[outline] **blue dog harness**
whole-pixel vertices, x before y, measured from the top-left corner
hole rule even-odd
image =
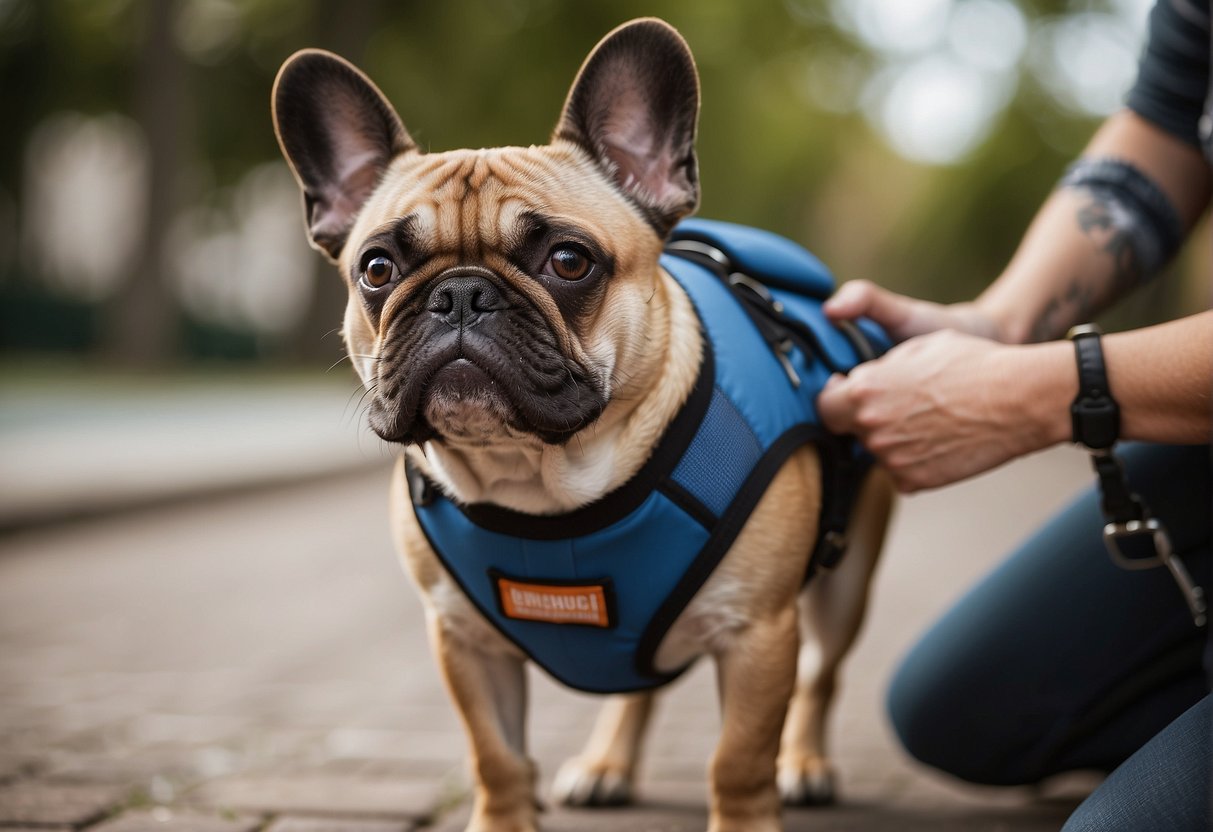
[[[556,679],[573,688],[602,694],[642,690],[666,684],[687,669],[663,673],[652,664],[661,640],[731,546],[777,471],[796,448],[814,442],[821,456],[823,481],[820,532],[805,581],[818,569],[833,567],[845,550],[845,531],[853,500],[870,462],[853,440],[829,434],[821,425],[814,402],[830,373],[845,372],[889,347],[885,334],[869,320],[839,327],[826,320],[820,306],[835,286],[826,268],[802,247],[769,232],[716,221],[690,219],[676,227],[660,264],[690,296],[706,337],[698,381],[641,471],[625,484],[594,503],[560,516],[533,516],[486,504],[457,505],[410,468],[409,483],[416,516],[434,551],[468,598],[492,624]]]

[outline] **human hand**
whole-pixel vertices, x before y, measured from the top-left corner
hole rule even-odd
[[[889,291],[865,280],[854,280],[843,284],[823,306],[823,311],[833,320],[852,320],[859,317],[867,317],[880,324],[896,343],[913,337],[944,329],[950,329],[995,340],[1006,341],[994,319],[970,303],[942,304],[912,298]]]
[[[832,375],[816,401],[824,425],[834,433],[855,435],[890,473],[900,491],[910,492],[957,482],[1069,437],[1068,405],[1077,387],[1072,358],[1065,342],[1027,347],[1009,346],[952,330],[942,330],[899,344],[883,357],[857,366],[848,376]]]

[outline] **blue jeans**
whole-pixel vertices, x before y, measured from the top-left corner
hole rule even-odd
[[[1111,562],[1102,544],[1098,495],[1093,488],[1052,520],[946,614],[911,651],[896,674],[888,698],[893,726],[909,753],[921,761],[971,782],[1000,785],[1027,784],[1066,770],[1091,769],[1114,772],[1072,816],[1066,830],[1208,831],[1211,753],[1209,678],[1201,662],[1206,648],[1206,629],[1197,629],[1169,572],[1162,568],[1139,572],[1124,571]],[[1135,445],[1123,452],[1131,484],[1169,528],[1175,549],[1199,584],[1210,587],[1210,532],[1212,497],[1209,446]]]

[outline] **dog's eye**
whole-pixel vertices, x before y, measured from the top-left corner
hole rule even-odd
[[[575,281],[584,278],[592,270],[593,262],[582,248],[564,243],[551,251],[543,273],[569,281]]]
[[[376,256],[369,260],[363,269],[362,278],[365,283],[372,288],[382,288],[392,281],[397,275],[396,265],[388,258],[383,256]]]

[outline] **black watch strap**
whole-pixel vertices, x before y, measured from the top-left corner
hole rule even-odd
[[[1117,565],[1129,570],[1164,566],[1171,572],[1197,626],[1204,626],[1207,620],[1203,589],[1193,582],[1182,562],[1174,554],[1166,527],[1160,520],[1153,517],[1144,501],[1132,491],[1122,462],[1113,450],[1120,428],[1119,408],[1109,388],[1098,326],[1090,324],[1073,328],[1067,336],[1075,345],[1079,382],[1079,391],[1071,406],[1073,440],[1089,450],[1101,493],[1101,509],[1106,522],[1103,532],[1106,547]]]
[[[1079,388],[1078,393],[1071,406],[1072,430],[1073,441],[1093,450],[1109,449],[1118,438],[1120,427],[1119,409],[1110,392],[1100,339],[1100,330],[1094,325],[1089,324],[1073,328],[1067,336],[1074,344],[1077,359]]]
[[[1077,362],[1079,391],[1071,406],[1073,441],[1092,451],[1092,462],[1100,482],[1103,513],[1109,522],[1125,523],[1146,518],[1143,502],[1129,487],[1121,461],[1115,454],[1109,452],[1119,436],[1119,408],[1110,391],[1101,343],[1101,331],[1095,324],[1087,324],[1072,328],[1067,336],[1074,344]]]

